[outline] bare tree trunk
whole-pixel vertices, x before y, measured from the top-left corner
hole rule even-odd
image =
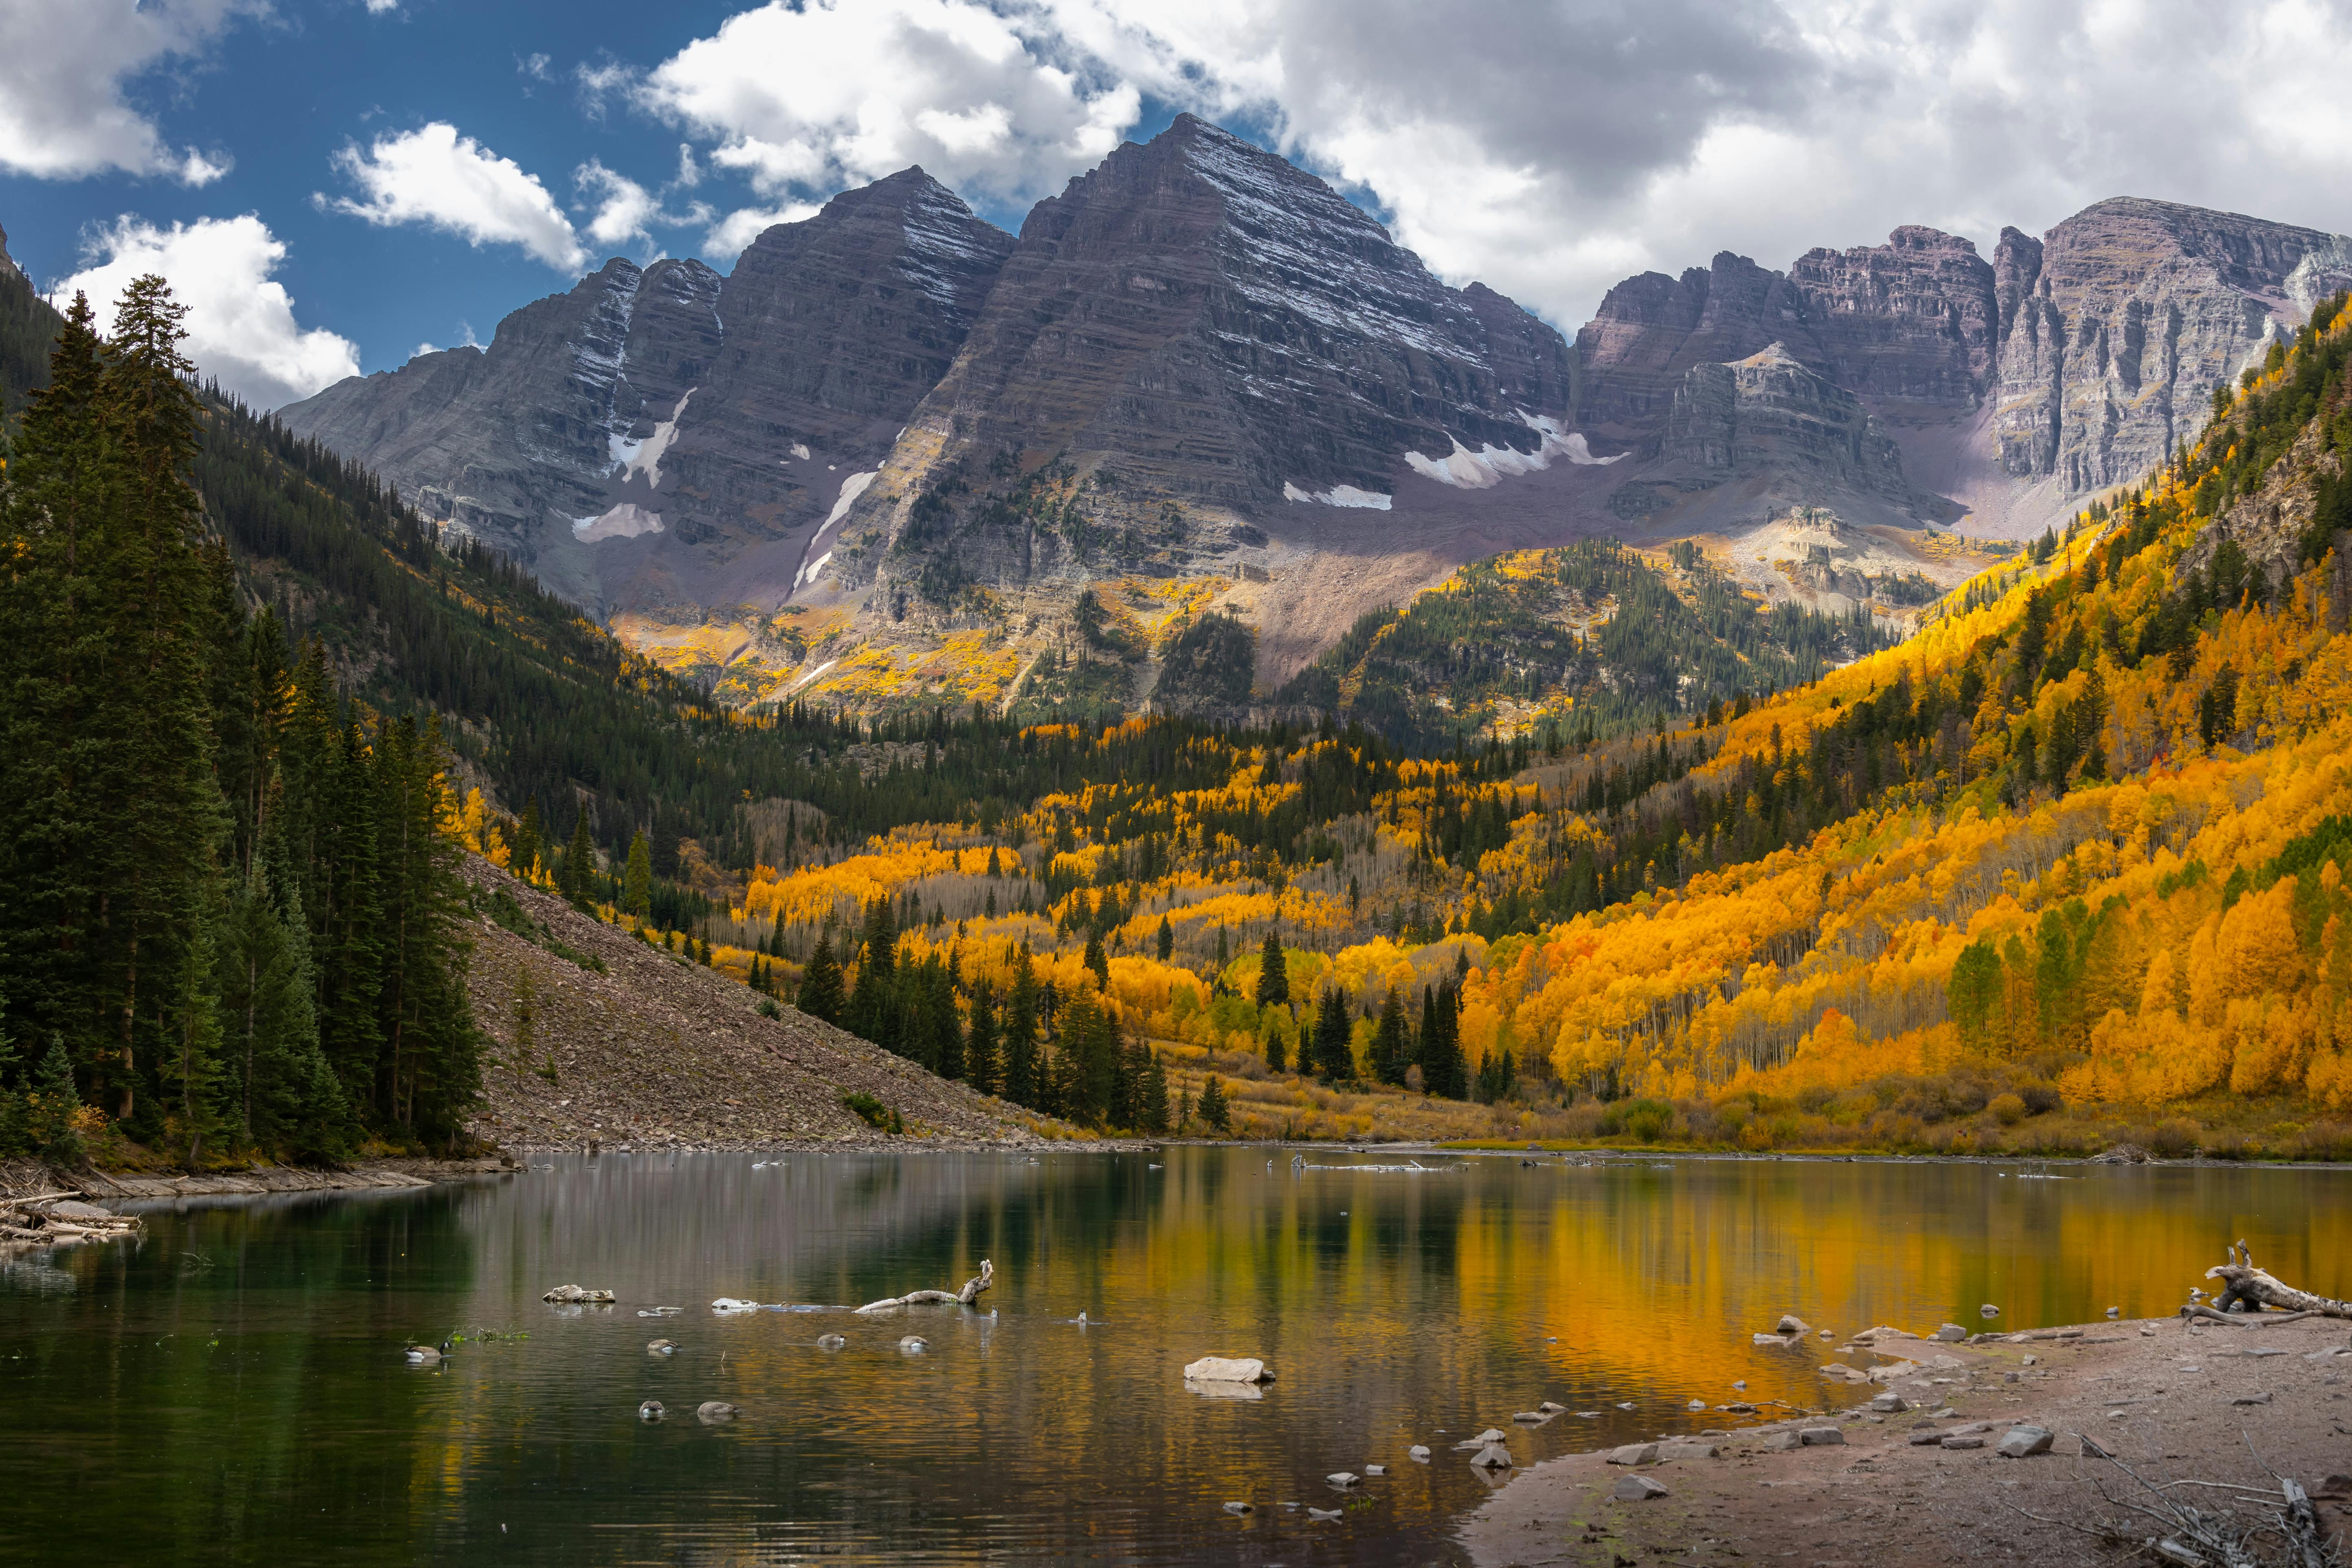
[[[2247,1244],[2242,1237],[2231,1250],[2231,1261],[2207,1270],[2207,1278],[2223,1280],[2224,1288],[2210,1309],[2183,1309],[2183,1318],[2223,1318],[2234,1305],[2242,1305],[2247,1313],[2259,1313],[2268,1307],[2299,1314],[2352,1320],[2352,1302],[2318,1296],[2286,1285],[2253,1265]]]
[[[983,1259],[982,1272],[967,1281],[959,1292],[952,1293],[936,1289],[917,1290],[901,1297],[886,1299],[871,1303],[856,1310],[861,1313],[873,1312],[903,1306],[926,1303],[973,1305],[981,1293],[991,1288],[992,1281],[992,1261]]]

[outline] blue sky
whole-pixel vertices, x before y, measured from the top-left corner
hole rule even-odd
[[[191,303],[191,351],[231,385],[267,405],[475,333],[609,256],[698,255],[724,268],[748,235],[841,190],[919,161],[1007,228],[1066,179],[1191,108],[1294,157],[1377,214],[1450,281],[1486,280],[1572,333],[1612,282],[1645,268],[1676,271],[1729,247],[1782,268],[1810,246],[1875,244],[1897,223],[1930,223],[1989,246],[2005,223],[2036,233],[2094,199],[2126,194],[2199,203],[2342,232],[2352,228],[2351,0],[2248,0],[2224,18],[2189,0],[1890,0],[1862,30],[1841,0],[0,0],[0,217],[15,257],[44,289],[76,278],[97,292],[160,266]]]

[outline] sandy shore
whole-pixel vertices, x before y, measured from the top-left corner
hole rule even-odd
[[[1681,1456],[1632,1468],[1610,1463],[1608,1451],[1560,1458],[1520,1472],[1463,1524],[1460,1541],[1478,1568],[1571,1564],[1713,1564],[1758,1560],[1808,1567],[2148,1562],[2140,1547],[2156,1531],[2100,1497],[2127,1495],[2133,1484],[2115,1465],[2084,1451],[2084,1434],[2151,1481],[2195,1479],[2277,1489],[2270,1472],[2297,1478],[2316,1494],[2332,1473],[2352,1471],[2352,1324],[2316,1318],[2263,1327],[2183,1324],[2168,1318],[2037,1332],[2074,1336],[1948,1345],[1907,1339],[1843,1357],[1858,1369],[1915,1360],[1920,1367],[1856,1394],[1896,1393],[1913,1408],[1875,1416],[1860,1408],[1700,1438],[1690,1435],[1709,1418],[1695,1414],[1690,1431],[1660,1436],[1716,1447],[1712,1457]],[[2017,1459],[1996,1452],[2002,1436],[2024,1423],[2054,1434],[2052,1451]],[[1915,1433],[1976,1428],[1980,1448],[1914,1444]],[[1643,1501],[1616,1500],[1612,1491],[1627,1475],[1642,1475],[1665,1489]],[[2322,1521],[2337,1532],[2352,1523],[2352,1495],[2318,1502]],[[1833,1426],[1843,1443],[1787,1447],[1788,1432]],[[2118,1521],[2121,1539],[2103,1542],[2096,1532]],[[2224,1494],[2194,1488],[2207,1506]]]

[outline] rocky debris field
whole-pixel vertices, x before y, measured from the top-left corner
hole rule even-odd
[[[1965,1345],[1881,1337],[1847,1353],[1855,1378],[1880,1390],[1866,1405],[1734,1431],[1669,1435],[1661,1442],[1560,1458],[1522,1472],[1464,1523],[1462,1542],[1479,1568],[1651,1562],[1712,1564],[1758,1559],[1811,1566],[2140,1562],[2142,1543],[2164,1532],[2106,1499],[2150,1500],[2108,1453],[2151,1483],[2191,1479],[2258,1489],[2277,1503],[2281,1477],[2295,1477],[2315,1500],[2324,1532],[2340,1534],[2352,1516],[2352,1350],[2346,1322],[2315,1318],[2261,1326],[2126,1321],[1977,1339]],[[2229,1494],[2202,1486],[2181,1490],[2201,1510],[2230,1501]]]
[[[1075,1131],[940,1078],[875,1046],[785,1006],[776,1019],[760,1015],[760,994],[587,916],[475,858],[466,873],[479,890],[512,897],[539,931],[532,941],[485,918],[476,939],[469,991],[485,1039],[484,1100],[471,1129],[481,1139],[509,1149],[617,1147],[765,1148],[803,1142],[892,1148],[1032,1145]],[[886,1138],[844,1103],[847,1094],[867,1095],[902,1118],[906,1134]]]

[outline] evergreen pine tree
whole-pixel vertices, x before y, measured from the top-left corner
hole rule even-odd
[[[1221,1135],[1230,1132],[1229,1108],[1218,1076],[1212,1072],[1204,1084],[1195,1113],[1206,1128]]]
[[[996,1094],[1002,1087],[995,1002],[992,986],[984,977],[975,981],[970,994],[966,1046],[965,1078],[974,1089],[984,1094]]]
[[[1108,989],[1108,973],[1107,955],[1103,944],[1100,928],[1098,926],[1090,931],[1083,960],[1084,966],[1095,974],[1097,987],[1107,994]]]
[[[575,818],[575,828],[566,851],[562,871],[562,893],[574,907],[584,911],[589,908],[597,876],[593,843],[587,813],[583,808]]]
[[[1171,1117],[1166,1070],[1156,1049],[1149,1050],[1145,1071],[1139,1092],[1139,1125],[1141,1131],[1154,1136],[1165,1135],[1171,1129]]]
[[[650,846],[643,831],[639,830],[634,835],[628,853],[622,893],[623,907],[625,912],[642,921],[649,915],[651,885]],[[781,906],[777,921],[781,929]]]
[[[1409,1059],[1407,1030],[1401,994],[1392,984],[1385,995],[1375,1028],[1370,1051],[1373,1074],[1381,1082],[1402,1087]]]
[[[1355,1076],[1349,1014],[1339,990],[1328,986],[1321,992],[1318,1005],[1313,1040],[1316,1067],[1328,1082],[1350,1079]]]
[[[1286,1005],[1290,998],[1285,954],[1275,931],[1270,928],[1265,939],[1261,954],[1261,973],[1257,983],[1255,1000],[1260,1008]]]
[[[1166,963],[1171,958],[1174,943],[1172,929],[1169,917],[1164,913],[1155,933],[1155,952],[1160,962]]]
[[[1003,1096],[1014,1103],[1043,1110],[1037,1035],[1039,1017],[1039,989],[1034,965],[1025,951],[1020,957],[1003,1020]]]
[[[844,1005],[842,970],[834,953],[830,931],[822,932],[805,967],[796,996],[796,1005],[804,1015],[828,1024],[838,1022]]]

